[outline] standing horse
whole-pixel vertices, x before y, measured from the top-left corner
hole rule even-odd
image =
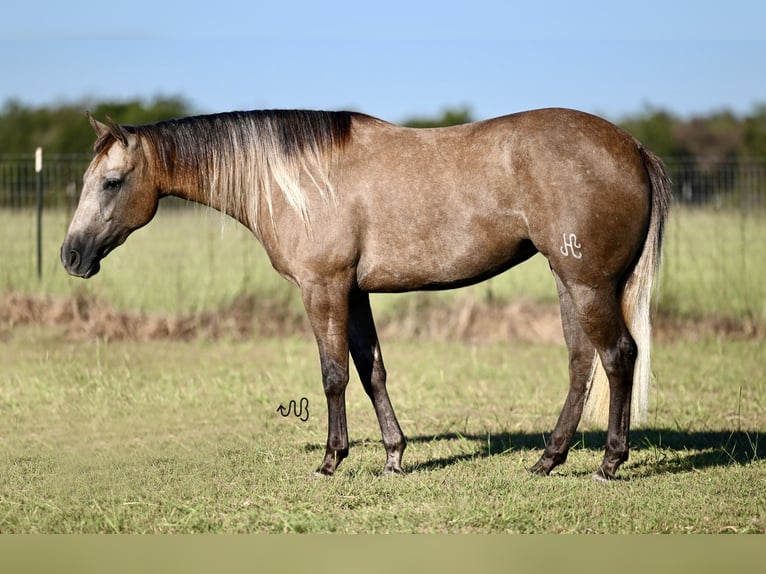
[[[331,476],[349,451],[345,406],[350,354],[377,415],[387,456],[384,473],[400,473],[405,441],[386,390],[386,376],[368,293],[455,288],[485,280],[539,253],[547,258],[557,284],[570,371],[569,390],[560,417],[533,472],[546,475],[565,460],[587,399],[593,415],[609,412],[605,456],[594,478],[613,479],[618,466],[628,458],[630,421],[645,418],[649,374],[649,297],[660,259],[663,230],[670,200],[669,182],[661,161],[631,136],[603,119],[568,109],[542,109],[449,128],[409,130],[359,113],[304,111],[251,111],[202,116],[138,126],[101,123],[89,116],[97,135],[94,158],[85,174],[81,197],[61,250],[62,263],[70,274],[86,278],[100,271],[100,260],[154,216],[160,198],[171,195],[210,206],[248,226],[263,246],[275,270],[298,286],[318,345],[328,415],[328,435],[324,459],[316,472]]]

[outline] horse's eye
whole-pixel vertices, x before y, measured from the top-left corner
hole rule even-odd
[[[112,192],[117,191],[120,189],[122,182],[120,179],[115,178],[105,179],[103,186],[103,190]]]

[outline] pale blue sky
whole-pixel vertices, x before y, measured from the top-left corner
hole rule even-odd
[[[99,99],[151,98],[156,95],[182,95],[200,112],[263,108],[355,109],[396,122],[415,115],[434,115],[447,106],[469,105],[477,119],[551,105],[579,108],[615,119],[641,111],[647,103],[686,116],[727,108],[741,114],[766,101],[766,5],[762,0],[692,1],[508,1],[490,0],[422,2],[395,0],[376,2],[326,0],[318,1],[188,0],[184,3],[134,0],[88,2],[81,0],[26,2],[11,0],[0,15],[0,104],[12,98],[31,105]]]

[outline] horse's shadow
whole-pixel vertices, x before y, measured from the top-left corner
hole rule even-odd
[[[631,431],[631,453],[647,453],[651,456],[633,456],[629,464],[640,474],[684,473],[707,468],[749,464],[763,460],[766,456],[766,443],[757,431],[687,431],[663,428],[659,429],[638,429]],[[530,466],[542,452],[547,437],[539,433],[515,432],[504,432],[497,434],[478,434],[450,432],[434,435],[421,435],[408,438],[408,444],[427,443],[438,441],[460,441],[462,453],[421,461],[408,468],[407,472],[427,472],[442,469],[466,461],[506,455],[510,452],[530,451]],[[576,433],[572,446],[573,452],[579,449],[602,452],[607,434],[603,431],[586,431]],[[351,441],[351,447],[371,444],[369,440]],[[306,445],[307,450],[319,449],[321,445]]]
[[[683,473],[707,468],[734,465],[745,465],[762,460],[766,457],[766,441],[760,439],[759,432],[745,431],[684,431],[672,429],[636,429],[631,432],[631,453],[649,452],[652,456],[646,457],[633,457],[639,460],[632,466],[639,467],[641,474]],[[434,436],[418,436],[408,439],[409,443],[427,443],[436,440],[452,440],[471,443],[476,446],[473,451],[420,462],[411,471],[427,471],[441,469],[464,461],[499,456],[516,451],[540,451],[544,448],[546,437],[539,433],[504,432],[491,435],[451,433]],[[572,450],[582,449],[603,452],[606,438],[606,431],[586,431],[577,433],[573,441]],[[530,458],[530,464],[540,455],[536,454]]]

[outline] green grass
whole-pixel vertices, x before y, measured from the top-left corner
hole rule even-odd
[[[261,247],[244,227],[210,210],[196,206],[186,210],[161,209],[153,222],[135,233],[103,262],[102,273],[86,281],[67,276],[59,261],[59,251],[70,216],[58,210],[44,213],[43,279],[39,281],[36,275],[35,214],[30,211],[16,212],[0,211],[0,238],[6,246],[0,264],[0,289],[58,296],[82,294],[102,300],[122,310],[170,313],[192,313],[217,308],[243,293],[255,293],[260,298],[273,299],[301,313],[300,294],[273,271]],[[673,211],[668,227],[663,276],[655,304],[661,313],[683,317],[715,316],[766,323],[766,216],[761,212],[745,213],[680,208]],[[487,282],[468,288],[440,293],[375,296],[374,304],[379,316],[406,314],[439,302],[528,300],[548,303],[556,301],[555,286],[545,260],[538,255],[522,265]]]
[[[384,459],[377,423],[367,398],[354,378],[347,395],[352,452],[333,479],[316,481],[310,474],[322,458],[326,427],[316,348],[308,335],[277,340],[101,341],[69,335],[63,326],[0,326],[0,532],[163,532],[766,532],[766,504],[763,430],[766,426],[766,359],[762,339],[730,340],[701,336],[674,340],[667,334],[655,343],[653,369],[656,375],[648,427],[631,433],[632,453],[615,484],[599,485],[588,478],[602,458],[604,433],[589,428],[579,431],[568,463],[545,479],[530,477],[525,470],[537,460],[566,393],[566,350],[558,344],[510,343],[474,345],[390,337],[383,341],[392,399],[409,442],[404,461],[408,477],[381,478]],[[302,313],[298,291],[274,273],[259,246],[243,228],[207,210],[165,211],[104,261],[101,274],[86,282],[66,276],[57,255],[68,222],[65,213],[45,213],[43,279],[35,278],[34,213],[0,211],[0,236],[5,247],[0,262],[0,290],[64,298],[75,295],[102,300],[121,310],[170,314],[216,309],[244,292]],[[747,321],[765,320],[764,220],[760,215],[677,210],[669,224],[664,277],[657,301],[661,312],[682,317],[718,316]],[[543,258],[537,258],[485,284],[455,292],[375,297],[377,317],[411,314],[442,301],[527,299],[554,302],[554,285]],[[304,396],[310,399],[309,421],[280,417],[276,406]]]
[[[5,290],[61,296],[83,294],[103,300],[122,310],[171,313],[192,312],[218,307],[240,293],[257,291],[263,298],[296,291],[273,271],[262,249],[250,233],[237,223],[210,210],[190,206],[180,210],[162,209],[148,226],[135,232],[124,245],[104,260],[101,273],[86,281],[68,276],[59,261],[59,249],[66,233],[69,216],[61,211],[52,211],[44,213],[43,252],[43,274],[41,282],[36,275],[35,213],[29,212],[0,212],[0,228],[7,245],[13,245],[0,263]]]
[[[234,221],[208,209],[191,206],[178,210],[162,209],[148,226],[135,232],[127,242],[103,260],[101,273],[86,281],[68,276],[59,262],[59,252],[68,224],[68,215],[60,211],[51,211],[44,215],[43,278],[39,281],[36,275],[35,215],[32,211],[19,212],[0,211],[0,232],[7,245],[13,245],[0,261],[4,290],[58,296],[80,294],[106,301],[119,310],[164,313],[193,313],[220,307],[242,293],[256,293],[259,298],[271,299],[290,306],[296,312],[303,312],[299,291],[275,273],[261,247],[249,231]],[[519,268],[521,273],[508,273],[492,281],[457,291],[424,294],[382,295],[375,297],[375,308],[384,313],[403,313],[444,300],[523,298],[551,302],[557,299],[554,282],[543,257],[537,257]]]
[[[686,317],[703,317],[713,315],[760,322],[766,322],[766,254],[766,213],[762,211],[746,212],[685,209],[680,208],[673,211],[668,227],[664,255],[664,268],[656,305],[663,313]]]
[[[314,344],[307,340],[154,342],[150,343],[79,341],[33,327],[4,332],[0,353],[0,471],[0,532],[94,532],[169,533],[208,532],[699,532],[766,532],[766,469],[763,430],[766,423],[766,377],[762,341],[704,341],[658,345],[655,354],[656,383],[650,426],[632,432],[633,453],[614,484],[597,484],[589,478],[602,457],[603,432],[586,429],[578,433],[569,461],[548,478],[535,478],[525,472],[538,457],[563,401],[566,381],[565,350],[559,345],[525,344],[467,346],[459,343],[387,343],[384,347],[392,399],[410,444],[405,454],[406,477],[381,477],[384,455],[371,405],[354,378],[347,393],[351,453],[334,478],[317,480],[310,474],[322,459],[326,418]],[[278,415],[276,407],[305,395],[310,401],[309,421]]]

